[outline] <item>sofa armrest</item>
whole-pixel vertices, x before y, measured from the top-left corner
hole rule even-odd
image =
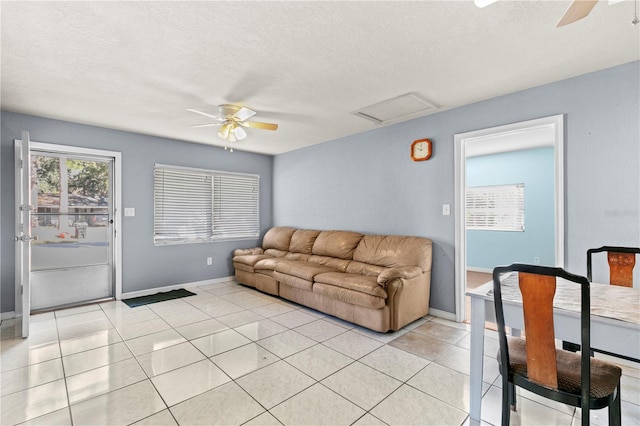
[[[264,253],[263,249],[259,247],[254,247],[256,248],[242,249],[238,249],[234,250],[233,254],[234,258],[235,256],[252,255],[259,255]]]
[[[416,277],[422,274],[422,269],[417,266],[406,266],[408,267],[394,268],[389,268],[382,271],[379,275],[376,282],[384,287],[392,280],[395,279],[411,279]]]

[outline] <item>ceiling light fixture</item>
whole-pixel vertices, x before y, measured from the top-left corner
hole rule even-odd
[[[221,126],[217,134],[221,138],[228,142],[234,142],[242,140],[246,138],[247,134],[242,127],[239,126],[238,123],[232,120],[226,120]],[[233,148],[229,148],[230,152],[233,152]],[[227,150],[229,146],[225,146],[225,150]]]
[[[279,125],[273,123],[269,123],[246,121],[257,113],[249,108],[228,104],[219,105],[219,115],[214,115],[194,109],[186,109],[189,111],[216,120],[210,123],[192,126],[193,127],[207,127],[220,126],[217,133],[219,137],[228,142],[233,142],[240,141],[246,138],[247,134],[243,127],[253,128],[276,131]],[[228,150],[227,145],[224,150]],[[229,152],[233,152],[232,148]]]

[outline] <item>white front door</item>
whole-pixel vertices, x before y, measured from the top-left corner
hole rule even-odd
[[[36,238],[31,247],[31,310],[36,311],[69,306],[111,298],[115,296],[114,257],[114,213],[113,192],[114,158],[77,152],[71,149],[59,150],[51,146],[43,146],[33,143],[31,149],[31,190],[34,195],[31,225],[31,232]]]
[[[25,131],[22,141],[15,141],[16,181],[16,314],[23,317],[24,336],[28,335],[28,313],[87,303],[121,296],[121,274],[119,270],[121,241],[116,236],[120,186],[120,153],[76,147],[30,142]]]
[[[16,140],[14,145],[15,163],[15,204],[16,208],[15,257],[16,261],[15,270],[16,293],[15,302],[15,309],[17,317],[22,317],[22,337],[26,338],[29,334],[30,300],[30,272],[31,268],[30,245],[32,237],[30,231],[31,210],[30,179],[29,167],[30,163],[30,144],[28,132],[22,132],[22,140]]]

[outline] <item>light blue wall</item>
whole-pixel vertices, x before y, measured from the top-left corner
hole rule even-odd
[[[452,204],[454,214],[454,134],[563,113],[565,117],[565,264],[570,271],[585,274],[586,249],[603,245],[637,245],[640,240],[640,61],[628,64],[473,104],[399,124],[366,132],[277,156],[273,159],[262,155],[236,152],[232,158],[218,148],[3,112],[1,119],[1,202],[0,235],[2,312],[13,311],[13,220],[13,139],[20,138],[20,130],[30,130],[32,139],[38,141],[121,151],[123,155],[123,206],[136,208],[137,217],[124,219],[123,278],[124,292],[159,286],[231,275],[230,256],[233,248],[250,246],[257,242],[222,243],[154,248],[152,241],[152,165],[156,162],[261,174],[261,228],[282,225],[321,229],[347,229],[373,233],[418,235],[432,238],[434,242],[431,307],[454,313],[454,216],[441,216],[442,203]],[[432,160],[415,164],[408,158],[411,141],[430,137],[434,143]],[[205,256],[214,254],[214,268],[204,266]],[[345,119],[357,119],[345,111]],[[270,188],[271,175],[273,179],[273,200]]]
[[[640,240],[640,127],[639,121],[640,61],[623,65],[473,104],[387,127],[377,129],[276,156],[274,162],[274,224],[321,229],[348,229],[370,233],[419,235],[432,238],[434,242],[431,307],[453,313],[455,309],[454,270],[454,216],[442,216],[442,204],[454,202],[454,134],[565,113],[565,264],[570,271],[586,274],[586,249],[604,244],[619,245],[637,245]],[[409,147],[412,141],[426,137],[432,138],[434,155],[428,162],[415,163],[410,160]],[[344,110],[345,119],[349,119],[349,112]]]
[[[0,226],[1,276],[1,312],[14,311],[14,186],[13,139],[20,139],[22,130],[28,130],[33,141],[117,151],[122,152],[122,207],[135,207],[136,217],[124,217],[121,229],[123,262],[122,267],[123,293],[164,286],[229,276],[233,275],[231,259],[234,248],[255,247],[262,239],[155,247],[153,243],[153,167],[155,163],[260,174],[260,224],[263,235],[272,224],[272,177],[273,157],[264,155],[236,151],[232,154],[221,148],[54,120],[2,111],[1,120],[1,181],[2,197]],[[212,266],[206,266],[206,259],[209,255],[215,259]]]
[[[499,265],[507,265],[514,262],[533,263],[538,256],[542,265],[555,266],[554,243],[554,147],[546,147],[467,158],[466,163],[467,187],[523,183],[525,187],[525,232],[490,231],[486,230],[467,230],[467,267],[490,270]]]

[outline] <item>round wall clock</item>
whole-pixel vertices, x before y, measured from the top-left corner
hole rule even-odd
[[[419,139],[421,140],[416,140],[412,143],[411,148],[411,157],[413,161],[423,161],[427,160],[431,157],[432,153],[432,144],[431,140],[427,139]]]

